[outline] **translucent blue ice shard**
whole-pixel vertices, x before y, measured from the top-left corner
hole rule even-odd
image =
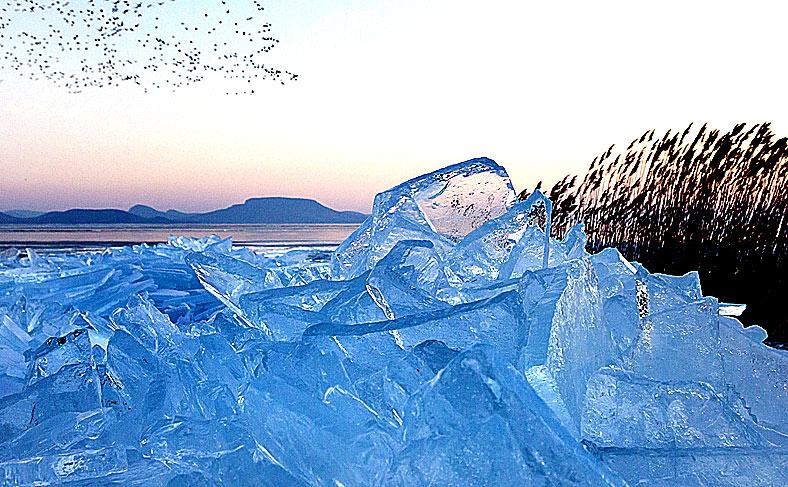
[[[615,357],[611,333],[603,321],[603,310],[596,273],[589,259],[573,260],[557,267],[526,274],[520,282],[519,292],[523,303],[523,314],[528,323],[528,336],[524,350],[524,368],[543,366],[543,372],[553,379],[563,402],[577,429],[579,425],[585,399],[586,382],[597,369],[613,362]]]
[[[345,282],[318,280],[302,286],[294,287],[280,288],[245,294],[239,297],[238,314],[248,326],[257,327],[273,340],[284,341],[294,340],[299,338],[308,325],[323,322],[328,318],[319,312],[324,306],[342,292],[347,289],[350,284]]]
[[[291,265],[287,263],[288,256],[284,255],[279,259],[266,258],[244,249],[234,249],[223,240],[218,243],[206,246],[203,251],[189,253],[185,259],[199,280],[203,288],[229,308],[240,313],[238,302],[242,295],[263,290],[302,285],[314,280],[327,278],[329,274],[329,266],[324,263],[305,263],[301,265]]]
[[[764,346],[762,342],[766,337],[765,332],[758,327],[744,328],[741,323],[731,318],[719,317],[719,327],[722,365],[725,387],[724,392],[731,403],[736,404],[740,401],[743,406],[760,426],[788,435],[788,418],[784,413],[788,408],[788,365],[785,352]]]
[[[500,355],[514,363],[518,363],[528,335],[528,324],[521,314],[521,301],[516,291],[509,291],[490,299],[463,304],[438,310],[414,314],[397,319],[351,325],[324,323],[312,326],[305,331],[306,336],[355,336],[396,332],[397,340],[401,347],[409,350],[421,343],[430,339],[439,340],[453,350],[464,350],[478,343],[493,344]]]
[[[62,337],[53,337],[49,339],[37,349],[31,352],[26,359],[30,366],[27,376],[27,384],[31,385],[44,378],[56,374],[62,367],[82,363],[91,364],[92,356],[92,346],[86,329],[79,329]]]
[[[108,448],[97,450],[80,450],[69,453],[32,458],[25,461],[12,461],[0,463],[0,471],[4,472],[4,480],[14,485],[49,485],[88,480],[114,473],[122,472],[128,469],[125,449],[119,448]]]
[[[396,244],[388,254],[371,270],[366,284],[377,291],[374,293],[384,298],[381,307],[392,307],[384,303],[422,299],[435,299],[453,304],[459,302],[459,291],[452,286],[456,280],[431,241],[405,240]],[[412,312],[400,312],[395,315],[412,314]],[[414,310],[423,310],[426,306],[421,305]]]
[[[623,356],[634,344],[641,332],[641,316],[639,304],[639,294],[648,293],[642,282],[636,279],[637,269],[625,259],[617,250],[608,248],[590,257],[592,263],[597,276],[602,307],[603,319],[617,349],[618,356]]]
[[[438,474],[442,484],[454,485],[624,485],[617,475],[602,465],[568,434],[517,370],[497,357],[493,347],[475,346],[457,356],[429,382],[411,397],[406,409],[404,428],[405,448],[395,457],[387,478],[388,485],[429,485]]]
[[[658,381],[616,369],[603,368],[594,374],[588,384],[586,409],[582,421],[582,438],[601,447],[667,449],[742,447],[761,447],[769,445],[761,430],[745,410],[738,411],[724,400],[723,396],[708,383],[683,381]]]
[[[453,271],[468,281],[505,279],[511,277],[513,269],[521,258],[522,252],[518,251],[518,244],[522,247],[531,245],[535,240],[539,240],[541,255],[527,255],[535,260],[540,260],[540,267],[548,267],[550,248],[549,227],[549,217],[552,206],[549,200],[538,189],[526,200],[515,204],[503,215],[487,221],[464,237],[450,252],[446,259],[451,263]],[[541,217],[541,229],[538,225]],[[524,245],[519,244],[525,239]]]
[[[715,298],[702,298],[701,300],[684,304],[680,302],[662,311],[648,314],[641,319],[640,334],[623,361],[627,369],[658,380],[685,381],[704,381],[715,385],[720,383],[723,372],[719,332],[717,302]],[[671,365],[680,363],[682,367],[675,367]]]
[[[442,309],[459,300],[458,293],[449,283],[449,278],[443,262],[430,241],[404,240],[395,245],[386,257],[372,270],[352,279],[342,281],[316,280],[302,286],[275,289],[241,295],[239,299],[240,314],[250,325],[261,329],[275,340],[297,340],[307,327],[322,322],[331,322],[339,324],[354,324],[388,320],[432,309]]]
[[[7,441],[35,426],[62,413],[85,412],[101,408],[101,395],[99,378],[92,366],[83,362],[62,367],[57,373],[39,380],[22,391],[0,399],[0,438]]]
[[[372,215],[334,252],[333,273],[335,278],[354,277],[374,266],[400,240],[428,240],[433,242],[437,251],[443,254],[466,235],[486,222],[503,214],[515,203],[516,196],[506,170],[490,159],[480,158],[453,165],[413,179],[377,195],[374,202]]]

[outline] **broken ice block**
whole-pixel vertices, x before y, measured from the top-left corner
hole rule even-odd
[[[430,368],[433,373],[436,373],[445,367],[459,352],[448,347],[443,342],[436,340],[428,340],[416,345],[413,349],[413,353],[423,359]]]
[[[312,485],[319,484],[325,479],[336,485],[377,484],[385,473],[391,454],[397,443],[395,432],[387,423],[379,422],[376,414],[355,395],[337,355],[331,353],[325,354],[314,346],[303,345],[277,348],[268,359],[265,368],[244,393],[245,405],[241,418],[248,426],[257,446],[265,451],[265,456],[295,476]]]
[[[277,289],[242,295],[239,299],[241,314],[251,326],[259,327],[275,340],[296,340],[308,326],[323,322],[351,324],[388,320],[432,309],[441,309],[450,306],[443,300],[456,302],[459,298],[455,289],[450,286],[442,261],[434,251],[432,242],[404,240],[398,243],[372,270],[350,280],[340,281],[317,280],[303,286]]]
[[[111,317],[111,321],[115,328],[126,331],[133,336],[149,350],[153,352],[175,345],[180,333],[177,327],[170,321],[169,317],[157,309],[143,294],[131,299],[127,306],[116,311]]]
[[[490,159],[480,158],[453,165],[403,183],[376,196],[372,215],[336,250],[333,263],[333,274],[335,278],[355,277],[374,266],[400,240],[428,240],[433,242],[437,251],[442,254],[466,235],[489,220],[505,213],[517,199],[506,171]]]
[[[455,302],[459,300],[456,290],[450,286],[448,277],[441,258],[437,254],[432,243],[428,241],[403,240],[397,243],[385,257],[368,273],[350,281],[345,289],[322,308],[321,312],[333,323],[351,324],[389,320],[427,311],[448,308],[446,301]]]
[[[616,475],[598,462],[565,432],[551,412],[529,386],[520,373],[497,357],[492,347],[479,345],[459,354],[431,381],[411,397],[406,409],[405,422],[405,446],[395,458],[386,480],[387,485],[428,485],[436,482],[449,485],[625,485]]]
[[[10,461],[0,463],[0,471],[3,475],[4,481],[14,485],[48,485],[82,481],[92,479],[99,479],[108,475],[125,471],[128,468],[125,449],[116,447],[97,450],[85,449],[63,454],[31,458],[20,461]]]
[[[399,302],[414,301],[418,299],[437,299],[454,305],[459,302],[458,292],[453,286],[454,278],[448,270],[442,257],[435,249],[434,245],[431,241],[405,240],[397,243],[389,252],[370,272],[366,283],[371,287],[377,290],[376,294],[383,297],[385,301],[394,303]],[[395,314],[400,316],[409,312]],[[427,306],[421,306],[422,311]],[[417,299],[418,294],[423,297]]]
[[[774,430],[788,436],[788,417],[785,413],[788,409],[788,357],[785,351],[775,350],[761,343],[765,337],[762,330],[758,330],[760,339],[754,339],[738,321],[732,318],[720,317],[719,321],[722,367],[724,374],[725,392],[730,403],[740,401],[748,412],[760,426]]]
[[[520,282],[519,293],[522,299],[524,316],[528,324],[528,336],[524,354],[524,369],[536,366],[544,366],[544,372],[553,379],[569,414],[573,418],[575,429],[579,426],[585,395],[586,382],[597,369],[612,362],[615,358],[611,334],[602,321],[602,307],[596,274],[590,261],[586,259],[570,261],[563,265],[526,274]]]
[[[0,439],[8,440],[28,429],[48,419],[65,412],[85,412],[101,407],[101,397],[99,379],[91,364],[77,363],[64,366],[55,374],[42,378],[20,392],[0,399]]]
[[[737,411],[728,404],[720,393],[705,382],[669,382],[658,381],[615,369],[602,368],[588,382],[586,405],[582,421],[582,438],[600,447],[654,449],[665,448],[676,449],[681,448],[761,447],[770,445],[746,411]]]
[[[718,385],[722,379],[723,372],[720,345],[718,304],[715,298],[703,298],[697,301],[684,304],[682,300],[675,304],[662,303],[660,307],[668,309],[642,317],[640,334],[623,361],[626,369],[657,380],[674,381],[701,381]]]
[[[590,256],[585,249],[586,241],[586,236],[583,229],[583,225],[575,225],[567,233],[564,239],[560,241],[553,238],[545,239],[545,229],[536,225],[529,225],[512,249],[507,260],[501,265],[498,272],[499,278],[519,278],[527,272],[549,267],[554,267],[569,260],[584,258]]]
[[[271,289],[303,285],[318,279],[326,279],[329,275],[329,264],[308,262],[301,265],[287,265],[287,255],[283,256],[284,261],[261,256],[246,249],[233,249],[228,245],[215,244],[206,247],[205,251],[189,253],[185,258],[204,288],[229,308],[238,313],[242,313],[238,306],[239,300],[242,295]]]
[[[273,340],[296,340],[309,325],[326,321],[326,317],[319,312],[323,306],[341,292],[346,289],[349,284],[345,282],[318,280],[302,286],[281,288],[241,295],[239,299],[238,314],[248,326],[257,327]]]
[[[505,169],[488,158],[478,158],[453,165],[413,179],[376,196],[375,201],[374,214],[378,215],[388,210],[390,202],[406,195],[415,202],[431,226],[439,233],[456,242],[476,228],[507,211],[517,198]]]
[[[53,375],[65,366],[82,363],[90,364],[92,357],[92,349],[87,330],[79,329],[62,337],[49,339],[37,349],[29,354],[27,360],[30,364],[27,383],[31,385],[41,379]]]
[[[108,342],[106,365],[107,380],[102,382],[102,394],[106,406],[119,408],[124,412],[128,411],[135,415],[145,415],[144,408],[146,397],[153,381],[157,378],[158,370],[158,360],[151,352],[130,334],[121,330],[117,330]],[[147,407],[155,406],[148,403]]]
[[[788,455],[782,450],[770,448],[702,448],[687,450],[666,449],[654,451],[623,449],[599,449],[596,454],[599,459],[622,476],[631,485],[650,487],[655,486],[682,486],[769,487],[785,485],[788,481]]]
[[[516,264],[511,260],[518,261],[522,252],[515,248],[522,239],[533,240],[538,226],[534,219],[533,214],[539,204],[549,216],[551,205],[538,189],[527,200],[517,203],[501,216],[487,221],[464,237],[450,252],[447,258],[455,272],[466,280],[494,280],[500,277],[507,278],[512,277],[512,269]],[[546,267],[549,261],[550,241],[543,229],[539,238],[541,244],[540,267]],[[546,224],[547,232],[550,224]]]
[[[605,249],[589,258],[593,265],[598,278],[600,297],[603,302],[603,319],[616,347],[617,356],[622,357],[633,345],[641,331],[639,299],[648,290],[642,288],[642,284],[636,282],[637,269],[631,264],[615,249]]]
[[[636,278],[644,286],[648,293],[648,314],[654,314],[688,303],[700,300],[703,296],[700,285],[699,274],[695,272],[689,272],[681,276],[673,276],[662,274],[651,274],[638,264],[634,264],[638,271]]]
[[[0,462],[27,459],[31,460],[42,455],[53,455],[75,451],[80,448],[101,448],[101,436],[113,424],[111,415],[100,409],[96,409],[83,412],[64,412],[51,416],[32,426],[16,437],[6,439],[0,443]]]
[[[451,241],[436,232],[430,225],[417,205],[408,196],[401,196],[401,200],[379,216],[375,212],[352,234],[339,247],[335,252],[332,261],[332,277],[336,279],[348,279],[358,276],[372,268],[401,240],[418,240],[431,241],[439,252],[443,254],[453,245]]]
[[[305,331],[305,336],[356,336],[374,333],[392,333],[397,343],[403,348],[409,349],[427,340],[439,340],[453,350],[464,350],[478,343],[484,343],[494,345],[501,356],[514,363],[519,363],[528,333],[528,326],[521,314],[521,301],[516,291],[509,291],[490,299],[467,303],[432,311],[409,315],[398,319],[367,323],[348,325],[325,323],[312,326]]]

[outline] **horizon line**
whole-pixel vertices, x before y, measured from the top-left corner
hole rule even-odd
[[[274,196],[253,196],[245,197],[243,200],[230,203],[210,209],[202,210],[181,210],[176,207],[172,208],[162,209],[152,204],[138,202],[126,207],[114,207],[102,206],[92,207],[78,206],[43,209],[36,209],[28,207],[8,207],[0,209],[0,213],[15,212],[29,212],[42,213],[61,212],[73,210],[113,210],[128,211],[137,206],[144,206],[161,212],[176,211],[184,213],[205,213],[228,208],[237,205],[245,204],[251,200],[264,199],[279,199],[296,200],[313,201],[329,209],[340,212],[352,212],[366,215],[370,213],[362,211],[350,209],[340,209],[329,205],[317,199],[303,196],[286,196],[276,195]]]

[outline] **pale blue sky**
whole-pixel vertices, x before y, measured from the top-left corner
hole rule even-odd
[[[30,82],[0,70],[0,208],[126,207],[141,202],[164,208],[195,210],[225,206],[252,196],[280,195],[313,197],[336,208],[368,210],[374,194],[400,181],[447,164],[486,154],[507,167],[518,189],[584,169],[590,160],[613,143],[625,144],[649,128],[682,128],[692,121],[707,121],[723,129],[739,121],[771,121],[777,134],[788,135],[788,99],[785,95],[786,2],[745,2],[560,2],[431,0],[297,1],[269,0],[267,13],[280,43],[269,59],[301,75],[299,81],[285,85],[261,83],[254,97],[225,96],[221,79],[176,92],[161,91],[145,94],[131,86],[70,94],[42,82]]]

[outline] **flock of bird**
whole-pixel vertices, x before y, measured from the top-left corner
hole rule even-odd
[[[259,18],[264,8],[259,0],[206,0],[196,1],[162,0],[154,2],[119,0],[57,0],[47,1],[18,0],[0,2],[0,69],[13,71],[31,80],[48,80],[70,92],[80,92],[87,88],[100,88],[132,83],[147,91],[152,88],[177,89],[207,80],[214,75],[225,79],[226,94],[254,94],[257,80],[272,80],[283,84],[297,79],[297,75],[264,63],[262,58],[280,42],[271,36],[271,24]]]

